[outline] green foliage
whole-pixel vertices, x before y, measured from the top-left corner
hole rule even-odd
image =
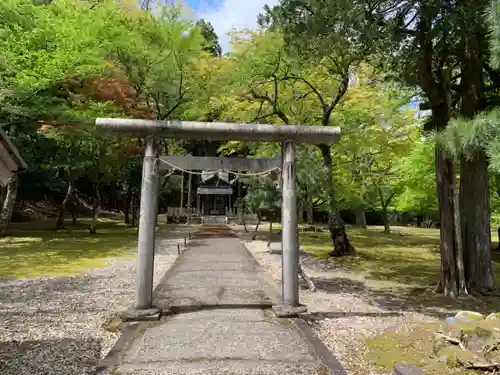
[[[271,7],[265,7],[265,14],[260,16],[260,24],[269,25],[273,29],[283,30],[286,44],[294,50],[299,52],[304,58],[320,58],[327,57],[332,64],[332,71],[336,74],[347,72],[352,64],[364,60],[369,53],[368,45],[371,40],[371,34],[365,29],[357,29],[356,26],[366,25],[365,14],[357,3],[349,0],[343,0],[325,3],[315,1],[293,0],[281,0],[278,5]]]
[[[222,51],[219,43],[217,34],[215,32],[211,23],[202,19],[196,22],[196,26],[199,27],[204,39],[205,39],[205,43],[204,50],[210,54],[216,57],[221,57]]]
[[[446,130],[441,133],[438,139],[450,152],[456,156],[463,155],[470,158],[474,152],[487,148],[492,159],[492,165],[495,165],[495,150],[490,147],[497,147],[495,144],[497,139],[500,139],[500,126],[499,126],[500,112],[498,109],[478,114],[474,119],[470,119],[458,118],[452,121]]]
[[[463,156],[467,158],[473,157],[474,153],[478,151],[485,150],[488,155],[490,163],[490,169],[496,172],[500,171],[500,109],[494,109],[492,110],[480,113],[472,119],[458,118],[452,121],[445,131],[441,132],[438,137],[438,141],[451,153],[456,157]]]
[[[97,184],[116,201],[124,200],[128,190],[138,191],[142,166],[142,142],[139,138],[119,139],[97,135],[91,126],[95,117],[122,117],[287,124],[338,125],[342,130],[342,141],[332,149],[336,200],[346,209],[381,209],[381,199],[393,209],[423,211],[435,208],[432,142],[419,142],[420,125],[411,112],[400,109],[414,93],[386,78],[397,70],[376,70],[369,63],[382,61],[376,54],[381,47],[394,52],[399,44],[395,33],[384,35],[385,30],[395,30],[395,24],[375,26],[366,12],[367,1],[318,3],[313,1],[283,0],[261,17],[261,22],[271,26],[267,30],[234,32],[232,51],[223,58],[213,27],[207,21],[190,22],[178,6],[157,4],[154,15],[138,7],[135,1],[100,1],[60,0],[41,6],[22,0],[4,0],[0,5],[0,122],[17,130],[15,140],[30,165],[30,171],[22,176],[20,194],[27,198],[32,185],[41,194],[61,196],[69,179],[76,181],[77,187],[92,195]],[[297,183],[299,203],[306,209],[329,210],[330,191],[322,153],[317,146],[298,145]],[[250,188],[244,203],[254,213],[279,209],[278,185],[267,176],[248,180]],[[473,145],[487,143],[493,170],[498,163],[493,118],[480,125],[457,127],[452,139],[461,138],[462,153]],[[280,146],[274,143],[232,141],[223,144],[219,150],[223,154],[273,158],[280,157]],[[178,195],[180,180],[177,174],[162,181],[162,203]],[[188,142],[169,140],[162,142],[162,153],[173,155],[186,154]],[[415,71],[413,52],[393,53]],[[303,13],[308,5],[314,12]],[[382,9],[373,10],[373,18]]]
[[[254,177],[252,180],[245,198],[245,207],[251,212],[260,215],[264,212],[270,212],[277,211],[280,206],[280,193],[276,181],[272,181],[269,177]]]
[[[193,94],[190,85],[192,84],[190,72],[194,68],[197,58],[201,52],[203,38],[198,28],[193,28],[191,23],[181,17],[181,8],[168,5],[158,5],[155,17],[148,13],[144,13],[133,18],[129,16],[122,19],[120,23],[120,38],[113,43],[114,57],[118,63],[118,67],[122,68],[128,80],[135,90],[139,100],[160,120],[170,119],[179,115],[181,107],[189,100],[189,96]]]
[[[35,121],[41,118],[55,119],[61,110],[68,111],[68,94],[61,91],[61,83],[69,79],[80,80],[95,74],[103,74],[109,66],[106,56],[106,43],[101,42],[109,31],[113,29],[113,22],[111,2],[107,1],[95,9],[91,9],[88,4],[77,0],[61,0],[46,6],[40,6],[21,0],[8,0],[0,4],[0,47],[2,53],[0,68],[0,88],[2,105],[0,109],[0,118],[10,122],[23,121]]]
[[[490,53],[490,59],[492,66],[497,70],[500,66],[500,2],[492,0],[487,11],[487,15],[486,19],[489,27],[490,35],[489,41]]]
[[[0,123],[16,133],[14,138],[31,169],[21,177],[20,196],[27,200],[48,198],[59,202],[69,180],[77,182],[77,186],[90,196],[95,195],[95,186],[100,185],[108,193],[131,186],[137,189],[141,177],[142,158],[134,156],[141,152],[140,140],[121,140],[96,134],[93,125],[94,117],[130,116],[143,117],[153,113],[157,118],[181,117],[181,109],[198,83],[191,80],[190,72],[202,50],[202,36],[192,23],[182,19],[179,7],[161,6],[156,16],[141,10],[132,2],[108,0],[89,2],[77,0],[63,0],[42,5],[20,0],[8,0],[0,4],[0,50]],[[175,142],[165,142],[165,146],[175,153],[180,151]],[[132,143],[139,145],[131,148]]]
[[[412,111],[400,109],[408,97],[404,90],[395,90],[390,84],[383,82],[371,68],[360,66],[357,71],[356,80],[332,115],[332,122],[340,125],[343,132],[342,142],[336,147],[335,160],[335,177],[337,189],[341,189],[340,201],[345,208],[364,209],[380,209],[391,205],[404,188],[400,184],[402,161],[410,151],[420,131],[419,123],[414,119]]]
[[[299,145],[297,152],[297,196],[304,209],[311,207],[325,211],[329,210],[326,205],[328,200],[327,191],[327,177],[326,170],[323,165],[320,152],[317,147],[309,145]]]
[[[286,88],[285,76],[290,69],[289,59],[284,52],[284,42],[280,34],[268,32],[255,32],[245,31],[233,36],[233,47],[234,51],[231,55],[231,60],[222,73],[221,80],[225,82],[225,94],[231,95],[233,99],[227,107],[225,115],[235,121],[273,123],[291,123],[289,116],[289,105],[293,105],[284,98],[283,92]]]
[[[433,140],[424,140],[416,143],[409,155],[402,159],[401,166],[400,182],[405,188],[397,200],[397,208],[403,211],[412,211],[422,213],[437,210],[437,201],[435,192],[436,188],[434,160],[435,144]]]

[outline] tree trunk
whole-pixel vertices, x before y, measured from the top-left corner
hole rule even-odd
[[[2,206],[7,192],[7,191],[6,187],[2,186],[0,186],[0,203]]]
[[[495,286],[493,275],[491,257],[491,236],[489,190],[487,157],[484,151],[478,149],[470,159],[462,158],[461,163],[460,188],[460,216],[462,220],[462,241],[464,248],[465,277],[468,289],[480,293],[488,292],[494,290]]]
[[[240,199],[240,200],[237,207],[237,213],[238,223],[239,225],[243,225],[244,227],[245,232],[248,233],[248,230],[246,226],[245,217],[245,208],[243,204],[241,204],[241,199],[243,198],[237,198]]]
[[[71,180],[69,180],[66,194],[61,204],[59,209],[59,213],[56,225],[56,230],[64,229],[64,220],[65,212],[67,205],[70,201],[73,196],[74,190],[74,182]]]
[[[270,220],[269,233],[268,243],[268,247],[269,247],[272,241],[272,236],[273,224],[272,220]]]
[[[380,185],[379,186],[378,184],[377,189],[379,200],[380,205],[382,209],[382,216],[384,224],[384,233],[389,234],[391,233],[390,222],[389,220],[388,207],[392,198],[392,196],[386,198],[383,193],[382,189]]]
[[[307,209],[307,216],[306,221],[307,219],[307,224],[312,225],[314,225],[314,215],[313,206],[312,202],[309,202]]]
[[[468,158],[462,157],[461,162],[460,187],[460,217],[465,219],[462,223],[462,240],[464,248],[465,277],[468,288],[480,293],[485,293],[495,289],[491,260],[491,236],[488,167],[486,152],[479,148],[472,151]],[[460,82],[462,88],[461,115],[468,119],[472,119],[478,112],[484,109],[486,89],[484,71],[485,55],[482,50],[487,42],[487,29],[482,16],[490,2],[486,0],[477,0],[474,2],[462,1],[470,10],[470,14],[460,20],[468,32],[461,33],[461,47],[459,51],[461,64],[460,68],[462,75]],[[460,7],[462,2],[458,1]]]
[[[252,235],[252,240],[255,240],[257,236],[258,229],[260,225],[261,221],[261,215],[259,214],[257,214],[257,218],[258,220],[256,226]]]
[[[328,225],[334,249],[330,252],[330,256],[335,257],[349,255],[355,255],[355,249],[350,243],[345,228],[345,224],[340,215],[337,209],[337,205],[335,195],[335,190],[333,179],[333,163],[330,146],[326,145],[321,145],[320,147],[324,162],[326,168],[329,194],[329,202]]]
[[[316,287],[314,284],[314,283],[310,277],[305,273],[300,264],[300,262],[299,261],[298,269],[298,273],[301,278],[307,283],[308,287],[311,292],[316,292]],[[298,229],[296,233],[297,237],[297,242],[296,242],[299,247],[299,252],[300,250],[300,237]]]
[[[131,226],[134,227],[136,226],[137,222],[138,194],[138,192],[134,190],[131,201],[131,213],[132,217],[131,222]]]
[[[382,213],[384,225],[384,233],[387,234],[391,234],[391,230],[389,216],[388,209],[386,206],[382,208]]]
[[[129,184],[127,188],[127,191],[125,199],[124,212],[124,220],[125,224],[130,224],[130,210],[132,199],[132,188],[130,184]]]
[[[97,222],[101,209],[101,196],[99,190],[99,186],[97,183],[95,194],[93,208],[93,214],[92,219],[89,230],[91,234],[94,234],[98,232],[96,230]]]
[[[304,204],[302,199],[299,199],[297,203],[297,224],[303,224],[303,222]]]
[[[464,254],[462,238],[462,232],[460,214],[459,193],[457,189],[456,182],[456,178],[455,181],[453,194],[454,224],[455,248],[458,279],[457,278],[458,286],[458,292],[460,296],[468,294],[466,283],[464,263]]]
[[[356,225],[359,227],[366,229],[367,227],[366,218],[366,214],[365,210],[361,209],[356,209],[355,213],[356,219]]]
[[[70,206],[70,211],[72,218],[72,225],[76,225],[77,223],[77,210],[76,203],[74,197],[71,200],[73,203],[71,207]]]
[[[498,241],[497,248],[495,249],[500,250],[500,227],[497,228]]]
[[[311,292],[316,292],[316,288],[313,281],[312,280],[303,270],[300,264],[299,263],[298,270],[299,274],[307,284],[310,291]]]
[[[441,275],[440,284],[438,290],[447,296],[454,297],[467,294],[464,280],[460,280],[461,273],[460,269],[463,261],[460,257],[462,252],[460,239],[455,236],[460,230],[460,224],[455,221],[458,217],[455,205],[456,197],[456,177],[454,160],[446,155],[439,145],[436,145],[435,161],[436,165],[436,182],[439,210],[440,208],[440,231]]]
[[[0,215],[0,235],[1,237],[5,236],[14,210],[17,194],[19,183],[19,178],[17,173],[14,173],[10,179],[7,185],[5,197],[3,201],[2,208]]]

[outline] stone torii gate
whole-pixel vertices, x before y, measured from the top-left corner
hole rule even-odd
[[[299,302],[299,245],[297,239],[296,184],[296,143],[331,144],[337,142],[340,136],[340,129],[335,127],[296,125],[243,124],[212,122],[164,121],[129,119],[97,118],[96,127],[99,132],[146,138],[142,177],[138,242],[136,291],[134,308],[128,311],[128,317],[139,319],[157,315],[160,310],[153,305],[153,280],[155,237],[157,215],[159,180],[156,163],[159,159],[157,143],[158,138],[169,138],[195,140],[227,141],[234,140],[249,141],[278,142],[282,143],[282,291],[280,304],[274,307],[277,316],[290,317],[306,310]]]

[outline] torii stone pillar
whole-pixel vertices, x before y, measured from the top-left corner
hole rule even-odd
[[[156,171],[155,162],[158,155],[157,143],[154,136],[147,136],[145,144],[145,154],[143,164],[140,204],[140,212],[138,236],[137,270],[136,281],[135,310],[142,311],[146,316],[151,313],[156,314],[157,312],[152,306],[152,290],[154,270],[154,259],[155,237],[157,217],[159,181],[159,176]]]
[[[299,246],[297,238],[296,185],[296,148],[293,141],[287,140],[283,144],[282,186],[282,278],[282,304],[276,309],[277,315],[289,315],[294,309],[297,312],[306,311],[299,305],[299,282],[298,278],[299,254]]]
[[[238,140],[272,142],[281,142],[283,147],[282,186],[283,199],[282,208],[282,260],[283,270],[281,303],[274,308],[277,316],[290,317],[306,310],[299,302],[299,285],[298,281],[299,249],[297,238],[296,177],[295,144],[300,142],[322,144],[332,144],[340,138],[340,128],[318,126],[216,123],[142,120],[132,119],[96,119],[97,130],[106,133],[112,133],[133,136],[142,136],[146,138],[146,150],[144,160],[141,193],[140,221],[138,239],[138,259],[135,306],[127,314],[128,319],[140,319],[158,317],[160,312],[153,304],[152,298],[156,219],[158,188],[158,171],[154,164],[156,152],[155,143],[160,137],[182,139],[222,141]]]

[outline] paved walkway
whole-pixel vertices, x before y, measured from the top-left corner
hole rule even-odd
[[[301,329],[292,320],[276,318],[270,309],[271,297],[276,291],[263,277],[262,270],[238,239],[233,237],[194,238],[157,288],[155,304],[165,310],[171,308],[173,315],[162,317],[159,322],[137,324],[125,331],[112,354],[115,364],[113,374],[133,374],[232,375],[236,374],[325,375],[330,373],[319,358]]]

